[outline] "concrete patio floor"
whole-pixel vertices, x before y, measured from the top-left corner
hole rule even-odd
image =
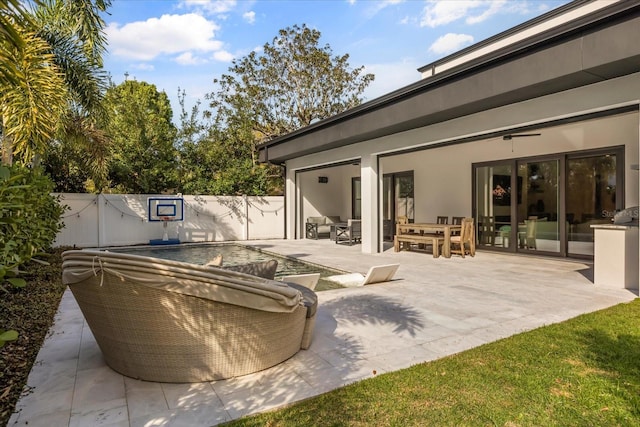
[[[125,377],[107,367],[72,295],[66,291],[53,326],[28,379],[28,390],[20,400],[8,425],[50,426],[211,426],[247,415],[280,407],[378,374],[397,370],[459,352],[518,333],[632,300],[637,297],[638,291],[596,286],[592,283],[593,267],[591,263],[480,252],[473,258],[434,258],[429,254],[414,252],[394,253],[391,248],[380,254],[361,254],[359,245],[339,246],[327,240],[267,240],[241,243],[343,270],[365,273],[370,266],[398,262],[400,266],[394,281],[363,287],[319,292],[319,306],[313,342],[309,350],[300,352],[284,363],[256,374],[211,383],[175,384],[144,382]]]

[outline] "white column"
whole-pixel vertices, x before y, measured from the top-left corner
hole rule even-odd
[[[379,186],[378,159],[376,155],[363,155],[361,159],[361,177],[362,237],[362,242],[361,249],[363,253],[377,253],[379,249],[379,228],[380,216],[378,200],[379,196]]]
[[[285,207],[286,217],[285,232],[288,240],[292,240],[296,238],[296,228],[298,221],[296,214],[296,205],[300,205],[299,201],[300,193],[298,186],[296,184],[296,172],[287,167],[286,171],[285,184]]]

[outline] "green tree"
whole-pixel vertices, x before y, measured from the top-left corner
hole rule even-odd
[[[0,22],[6,36],[0,42],[0,58],[5,64],[9,64],[0,80],[0,109],[2,114],[3,156],[5,163],[9,163],[14,154],[24,163],[32,162],[34,156],[44,154],[48,143],[71,122],[75,123],[74,117],[82,113],[85,118],[98,110],[105,87],[107,74],[101,69],[102,63],[101,56],[105,48],[104,23],[99,16],[110,4],[110,0],[45,0],[36,2],[33,14],[26,13],[21,4],[11,0],[0,0],[2,8]]]
[[[373,74],[363,74],[364,66],[352,69],[348,63],[349,55],[334,56],[329,45],[319,46],[321,33],[304,25],[300,27],[296,25],[291,28],[282,29],[272,42],[264,45],[263,54],[254,51],[239,60],[234,60],[229,73],[214,81],[221,88],[208,96],[211,108],[218,113],[218,122],[226,123],[240,112],[251,118],[253,130],[258,132],[261,142],[289,133],[314,122],[335,115],[358,105],[364,100],[360,96],[374,78]]]
[[[108,75],[102,67],[103,63],[102,56],[106,50],[106,39],[104,33],[105,23],[101,16],[110,5],[110,0],[45,0],[35,11],[35,20],[39,35],[50,44],[56,66],[62,71],[69,94],[65,115],[45,154],[44,162],[47,172],[56,180],[56,191],[86,191],[86,180],[94,181],[99,189],[106,185],[109,149],[109,140],[106,134],[97,124],[104,121],[105,111],[102,105],[104,94],[108,85]],[[72,186],[61,184],[76,183]],[[77,182],[82,182],[82,186],[77,186]]]
[[[261,195],[273,193],[269,186],[269,168],[265,165],[255,165],[252,156],[251,145],[244,143],[251,131],[250,127],[235,126],[231,129],[221,128],[199,121],[200,109],[199,101],[187,114],[184,104],[185,92],[178,94],[181,108],[180,123],[178,140],[180,151],[180,172],[181,192],[190,194],[240,195],[244,194]],[[250,122],[245,120],[245,124]]]
[[[177,151],[174,146],[178,132],[172,122],[172,111],[169,99],[165,92],[159,92],[153,84],[131,80],[127,80],[122,83],[107,90],[104,106],[108,109],[108,117],[105,129],[112,141],[111,146],[109,177],[112,188],[119,192],[138,193],[159,193],[176,189],[178,184]]]
[[[302,25],[282,29],[272,42],[265,44],[262,54],[255,52],[233,61],[228,73],[213,81],[220,89],[207,95],[210,109],[204,116],[211,119],[211,130],[206,137],[183,153],[183,161],[189,162],[188,158],[194,154],[206,160],[185,177],[184,188],[195,187],[201,192],[213,191],[253,194],[282,194],[283,185],[281,167],[257,164],[257,145],[309,125],[313,122],[330,117],[360,104],[363,100],[362,93],[374,78],[373,74],[364,74],[364,67],[351,68],[348,62],[349,54],[334,56],[329,45],[319,46],[320,32]],[[203,186],[208,180],[219,183],[214,188]],[[229,156],[224,163],[217,161],[221,158],[210,153]]]

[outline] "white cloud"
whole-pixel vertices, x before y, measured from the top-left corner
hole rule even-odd
[[[140,63],[138,64],[133,64],[131,67],[132,69],[146,71],[154,71],[155,69],[154,65],[146,63]]]
[[[192,52],[185,52],[175,57],[175,62],[181,65],[198,65],[206,62],[204,59],[194,56]]]
[[[404,2],[406,0],[385,0],[381,1],[366,3],[364,4],[372,5],[364,11],[365,15],[368,19],[372,18],[377,14],[384,9],[390,6],[396,5]]]
[[[235,0],[216,0],[212,1],[208,0],[184,0],[179,3],[178,8],[183,8],[195,10],[200,11],[204,13],[217,14],[222,14],[230,11],[235,8],[237,1]]]
[[[439,55],[451,53],[456,51],[467,45],[471,44],[474,40],[473,36],[464,34],[459,34],[449,33],[440,37],[429,47],[429,51]]]
[[[145,21],[132,22],[121,26],[115,22],[109,25],[106,30],[110,53],[117,56],[142,60],[151,60],[162,54],[173,54],[190,51],[213,52],[222,48],[222,42],[214,40],[215,32],[220,28],[214,23],[199,15],[191,13],[182,15],[163,15],[159,18],[151,18]]]
[[[243,19],[250,24],[251,24],[255,23],[256,15],[254,11],[250,11],[243,14]]]
[[[222,50],[218,51],[216,51],[213,56],[214,59],[221,62],[231,62],[234,58],[234,56],[230,53],[226,51]]]
[[[484,21],[493,15],[501,11],[505,7],[506,0],[498,0],[490,2],[489,7],[487,8],[478,15],[474,16],[470,16],[464,21],[468,24],[476,24]]]
[[[438,26],[443,25],[462,19],[468,24],[476,24],[484,21],[491,16],[507,9],[511,12],[526,6],[527,4],[519,1],[493,0],[430,0],[428,4],[424,9],[420,25],[434,28]]]

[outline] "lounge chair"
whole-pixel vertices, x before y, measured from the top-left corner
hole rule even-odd
[[[320,277],[320,273],[311,273],[307,274],[301,274],[284,276],[280,279],[284,282],[298,284],[304,286],[309,289],[314,290],[318,282]]]
[[[345,287],[356,287],[371,284],[385,282],[392,280],[400,264],[391,264],[387,265],[383,265],[371,267],[365,276],[360,273],[354,273],[330,276],[326,278],[326,280],[335,282]]]
[[[201,382],[240,376],[271,367],[291,357],[302,348],[308,348],[313,327],[317,300],[313,291],[305,289],[306,298],[301,290],[283,283],[221,268],[103,251],[74,250],[63,253],[63,282],[70,287],[109,366],[124,375],[143,380],[163,382]]]

